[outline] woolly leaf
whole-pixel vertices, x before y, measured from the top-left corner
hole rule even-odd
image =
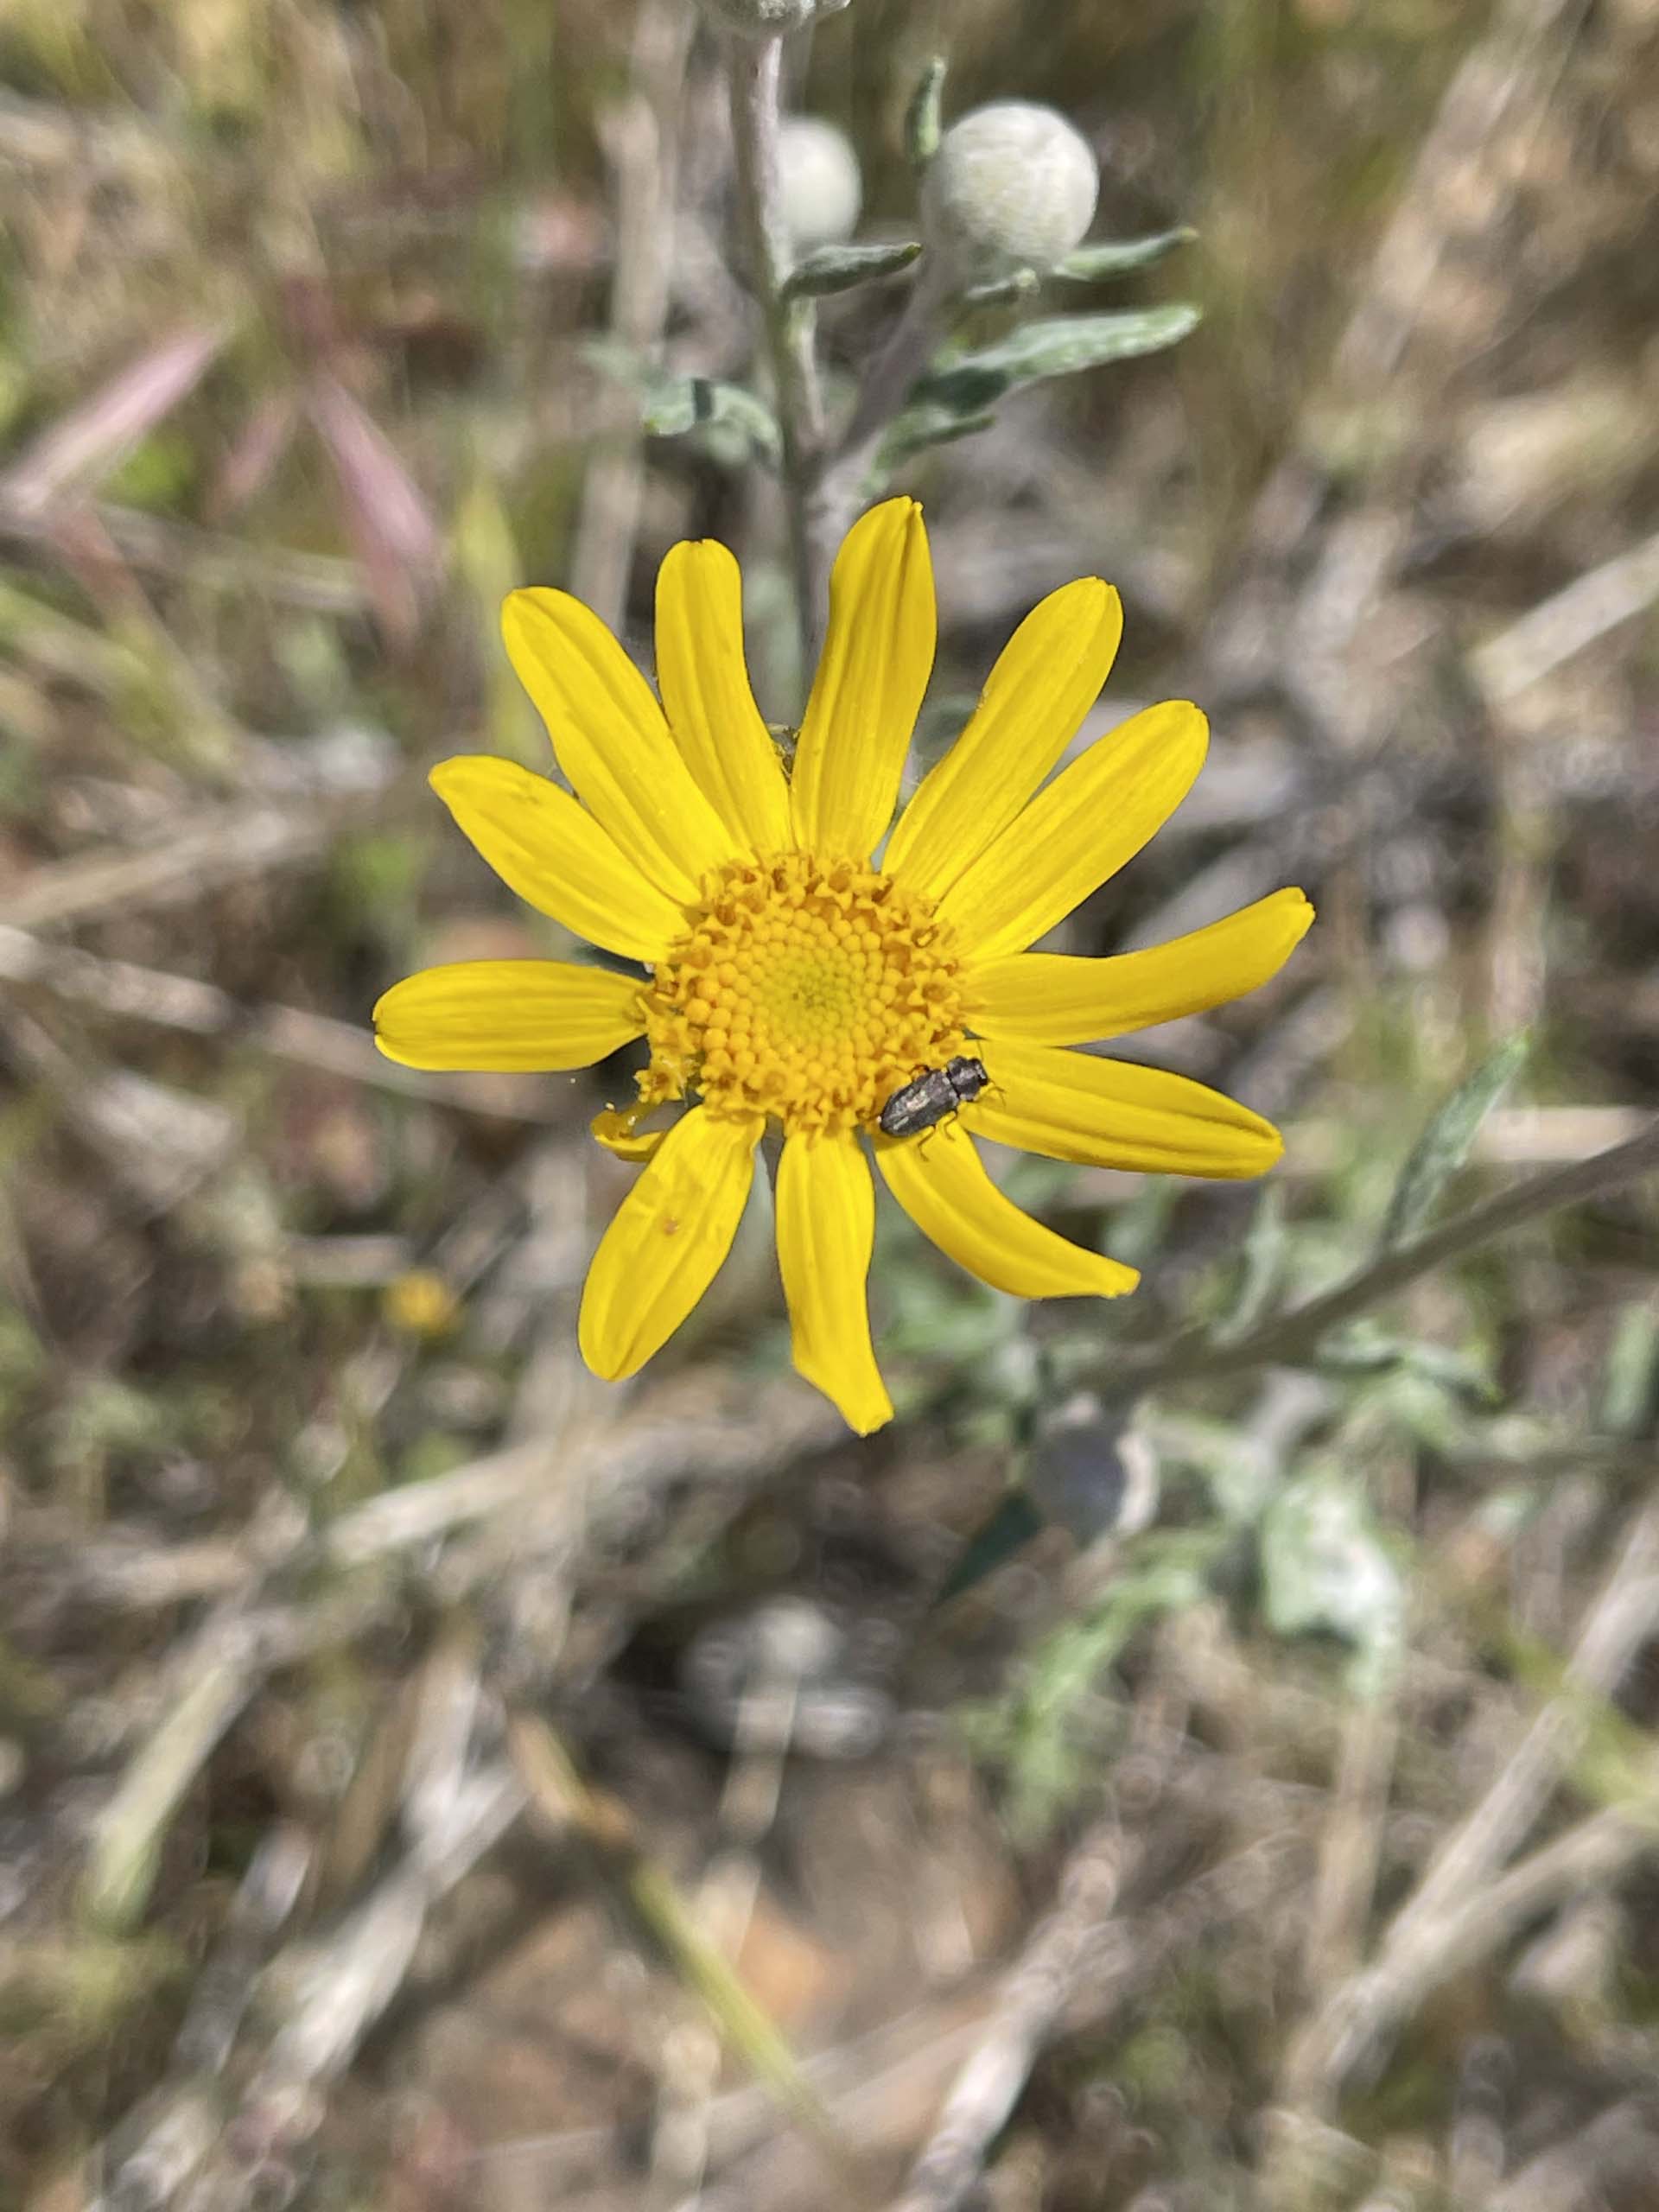
[[[1425,1129],[1402,1170],[1388,1208],[1379,1239],[1379,1249],[1387,1250],[1410,1239],[1428,1221],[1451,1179],[1465,1161],[1483,1122],[1521,1068],[1529,1050],[1530,1037],[1522,1030],[1504,1041],[1451,1095]]]
[[[1029,267],[1021,267],[1007,275],[974,285],[961,295],[962,305],[973,308],[1016,304],[1036,293],[1040,281],[1036,271]]]
[[[904,125],[906,156],[913,168],[925,169],[937,151],[941,135],[942,92],[947,65],[943,57],[934,55],[926,61],[906,111]]]
[[[790,274],[784,286],[785,296],[793,299],[832,296],[896,274],[913,264],[924,250],[920,243],[913,240],[895,243],[826,245],[809,254]]]
[[[931,446],[954,441],[993,427],[995,418],[989,412],[982,410],[961,414],[946,406],[929,404],[910,406],[891,425],[883,440],[875,473],[880,481],[904,461]]]
[[[647,392],[642,412],[643,427],[652,435],[674,436],[701,428],[724,427],[741,434],[760,458],[775,466],[781,453],[781,441],[776,420],[766,404],[743,387],[721,380],[690,377],[662,379]]]
[[[1105,242],[1081,246],[1059,263],[1052,274],[1071,282],[1094,282],[1113,278],[1155,263],[1176,247],[1194,239],[1198,233],[1188,226],[1182,226],[1131,240]]]
[[[1322,1632],[1338,1637],[1355,1649],[1350,1685],[1361,1694],[1375,1694],[1385,1687],[1404,1640],[1405,1595],[1399,1571],[1387,1552],[1361,1492],[1334,1468],[1308,1473],[1289,1483],[1269,1504],[1262,1523],[1261,1560],[1264,1610],[1270,1628],[1283,1636]]]
[[[1186,303],[1117,314],[1047,318],[1027,323],[990,346],[958,356],[925,375],[914,389],[912,398],[964,418],[982,410],[1014,387],[1162,350],[1178,342],[1197,327],[1200,310]]]

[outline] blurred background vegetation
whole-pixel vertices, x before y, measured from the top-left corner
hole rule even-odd
[[[765,1224],[643,1383],[597,1386],[575,1357],[581,1272],[626,1176],[585,1134],[629,1076],[419,1077],[376,1059],[365,1026],[379,990],[428,962],[563,950],[454,836],[423,779],[457,749],[547,758],[497,642],[499,597],[528,580],[589,596],[649,663],[650,579],[674,538],[716,533],[742,554],[765,709],[792,718],[794,668],[775,496],[721,429],[644,441],[624,364],[742,378],[753,335],[730,252],[722,92],[683,0],[7,0],[0,60],[0,2203],[25,2207],[802,2207],[1630,2206],[1658,2204],[1656,1217],[1641,1182],[1597,1192],[1414,1283],[1363,1323],[1206,1382],[1201,1358],[1137,1401],[1074,1395],[1202,1322],[1224,1344],[1375,1250],[1414,1141],[1462,1082],[1425,1207],[1582,1160],[1643,1128],[1658,1074],[1659,11],[1651,0],[854,1],[793,52],[795,99],[857,145],[868,238],[911,233],[903,111],[929,55],[948,55],[947,113],[995,95],[1053,100],[1103,156],[1102,238],[1193,226],[1197,239],[1113,296],[1198,301],[1205,322],[1177,351],[1020,395],[988,433],[919,458],[944,628],[924,744],[957,728],[1002,639],[1044,591],[1095,570],[1124,594],[1126,643],[1096,726],[1172,692],[1211,711],[1213,765],[1170,831],[1067,925],[1076,951],[1155,940],[1300,880],[1322,920],[1283,978],[1143,1046],[1285,1122],[1288,1154],[1268,1194],[1020,1165],[1021,1200],[1147,1272],[1132,1302],[1031,1311],[975,1287],[884,1220],[872,1300],[901,1420],[863,1446],[791,1378]],[[825,357],[844,381],[896,313],[903,281],[830,303]]]

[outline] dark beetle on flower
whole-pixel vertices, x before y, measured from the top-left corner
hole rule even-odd
[[[879,1116],[880,1128],[889,1136],[903,1139],[938,1124],[961,1105],[975,1099],[990,1083],[987,1069],[978,1058],[958,1056],[952,1058],[943,1070],[928,1071],[896,1090],[883,1105]]]

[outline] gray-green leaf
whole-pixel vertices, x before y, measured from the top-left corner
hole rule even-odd
[[[1042,319],[1026,324],[995,345],[951,359],[920,378],[912,397],[962,418],[980,412],[1014,387],[1167,348],[1188,334],[1201,319],[1198,308],[1188,304],[1173,304],[1131,312]]]
[[[1325,1337],[1317,1350],[1317,1366],[1325,1373],[1354,1376],[1386,1374],[1393,1370],[1420,1377],[1454,1394],[1492,1404],[1499,1395],[1489,1370],[1476,1358],[1459,1350],[1391,1334],[1370,1319],[1360,1319]]]
[[[962,414],[944,405],[925,404],[908,407],[890,427],[882,442],[875,473],[880,480],[915,454],[930,447],[977,433],[994,426],[995,417],[984,410]]]
[[[1281,1185],[1268,1183],[1262,1188],[1243,1242],[1242,1277],[1232,1312],[1213,1333],[1217,1344],[1225,1344],[1243,1336],[1268,1313],[1279,1294],[1288,1255],[1288,1243]]]
[[[1455,1090],[1429,1122],[1402,1168],[1387,1210],[1379,1240],[1379,1250],[1387,1250],[1408,1240],[1427,1223],[1452,1178],[1466,1160],[1481,1125],[1523,1064],[1530,1047],[1530,1037],[1523,1030],[1503,1042]]]
[[[697,427],[724,426],[740,433],[762,459],[775,465],[780,456],[781,442],[776,419],[764,403],[741,385],[704,378],[664,378],[647,393],[642,412],[643,427],[652,435],[662,436],[682,435]]]
[[[905,140],[907,156],[913,169],[925,169],[937,151],[941,134],[942,92],[947,65],[943,56],[933,56],[925,62],[919,79],[907,107],[905,120]]]
[[[1040,280],[1034,270],[1027,267],[1018,269],[1007,275],[974,285],[961,295],[961,305],[975,308],[1015,304],[1033,296],[1038,290]]]
[[[1375,1694],[1385,1686],[1403,1643],[1405,1600],[1401,1575],[1386,1549],[1361,1493],[1333,1469],[1308,1473],[1289,1483],[1271,1503],[1262,1524],[1261,1558],[1264,1611],[1270,1628],[1285,1636],[1321,1631],[1338,1637],[1356,1649],[1350,1683],[1360,1694]]]
[[[791,299],[826,296],[894,275],[912,264],[924,251],[919,240],[894,243],[825,245],[814,251],[792,270],[784,285],[785,296]]]
[[[1189,226],[1182,226],[1131,240],[1104,242],[1081,246],[1060,262],[1052,271],[1053,276],[1072,282],[1095,282],[1116,277],[1155,263],[1178,246],[1194,239],[1198,233]]]

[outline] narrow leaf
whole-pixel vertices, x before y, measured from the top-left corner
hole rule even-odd
[[[90,485],[109,473],[135,443],[156,427],[194,388],[223,347],[229,333],[224,328],[196,326],[180,330],[138,358],[35,441],[0,481],[0,500],[26,512],[38,512],[67,491]]]
[[[839,2139],[786,2037],[751,1993],[725,1955],[710,1942],[667,1871],[646,1853],[627,1808],[618,1799],[585,1782],[558,1736],[532,1714],[518,1713],[509,1723],[509,1748],[529,1796],[556,1835],[574,1828],[594,1853],[607,1879],[708,2012],[716,2029],[770,2093],[820,2140],[838,2146]]]
[[[974,435],[995,426],[995,416],[982,410],[963,415],[943,405],[928,404],[909,407],[891,425],[883,440],[874,475],[883,481],[889,473],[917,453],[931,447]]]
[[[290,388],[280,388],[259,400],[214,473],[206,499],[207,518],[218,527],[232,518],[265,487],[287,452],[298,421],[297,397]]]
[[[907,157],[913,169],[924,170],[936,154],[941,136],[942,94],[947,65],[943,56],[931,56],[924,65],[922,73],[907,107],[905,120],[905,141]]]
[[[650,435],[660,436],[679,435],[698,428],[721,426],[738,431],[760,457],[775,466],[781,454],[781,439],[774,416],[764,403],[743,387],[723,381],[698,377],[663,379],[648,392],[642,413],[643,426]]]
[[[785,296],[791,299],[832,296],[893,275],[911,265],[924,251],[919,240],[893,243],[825,245],[808,255],[790,274],[784,286]]]
[[[938,1604],[946,1604],[993,1574],[1044,1528],[1046,1520],[1025,1490],[1015,1488],[1007,1492],[981,1526],[970,1535],[939,1593]]]
[[[1316,1363],[1320,1370],[1332,1375],[1354,1376],[1399,1373],[1419,1378],[1440,1389],[1489,1404],[1497,1402],[1501,1395],[1490,1373],[1476,1358],[1457,1349],[1391,1334],[1372,1322],[1362,1319],[1325,1337],[1317,1349]]]
[[[1135,239],[1103,242],[1080,247],[1059,263],[1052,273],[1058,277],[1074,282],[1094,282],[1112,278],[1154,264],[1178,246],[1193,240],[1198,233],[1189,226],[1181,226]]]
[[[1503,1042],[1455,1090],[1427,1125],[1404,1165],[1388,1207],[1379,1240],[1379,1250],[1386,1251],[1410,1239],[1427,1222],[1440,1202],[1451,1179],[1465,1164],[1482,1123],[1523,1065],[1530,1047],[1530,1037],[1523,1030]]]
[[[922,378],[912,396],[963,416],[982,410],[1014,387],[1167,348],[1188,334],[1200,320],[1198,308],[1185,303],[1119,314],[1043,319],[1027,324],[995,346],[959,356]]]
[[[499,607],[524,572],[509,515],[494,478],[480,464],[454,512],[451,537],[451,559],[475,614],[483,668],[487,724],[492,748],[539,772],[544,766],[547,741],[540,720],[499,645]]]
[[[961,295],[962,305],[971,308],[1015,304],[1033,296],[1039,289],[1039,280],[1035,271],[1027,267],[1016,270],[1007,276],[974,285]]]
[[[1268,1182],[1258,1199],[1243,1246],[1243,1273],[1234,1309],[1214,1333],[1216,1342],[1224,1344],[1243,1336],[1265,1317],[1279,1294],[1289,1249],[1281,1185]]]
[[[443,573],[444,550],[441,534],[423,493],[391,441],[338,378],[325,372],[314,379],[306,396],[307,412],[330,455],[346,526],[379,623],[390,640],[399,646],[411,644],[426,607]]]

